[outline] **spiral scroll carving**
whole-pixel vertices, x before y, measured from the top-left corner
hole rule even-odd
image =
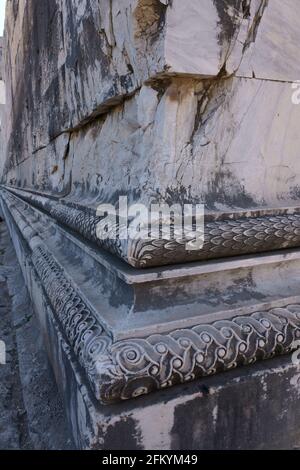
[[[65,340],[73,351],[78,361],[84,370],[97,399],[105,405],[132,398],[178,384],[186,383],[199,378],[275,356],[291,352],[300,338],[300,304],[290,305],[280,308],[272,308],[266,311],[259,311],[252,314],[195,326],[187,329],[178,329],[165,334],[156,334],[143,338],[133,338],[115,342],[111,332],[107,330],[101,322],[101,312],[96,312],[83,297],[80,290],[52,254],[41,239],[39,243],[32,251],[31,256],[32,263],[38,275]],[[13,217],[16,211],[26,217],[27,205],[6,193],[5,199]],[[28,228],[23,232],[28,241],[37,233],[35,228],[38,221],[28,213],[27,222]]]
[[[79,292],[66,277],[63,270],[48,251],[40,246],[33,255],[33,262],[68,341],[85,370],[98,399],[104,403],[112,403],[146,394],[156,390],[187,382],[233,368],[292,351],[294,343],[300,338],[300,305],[290,305],[284,308],[277,308],[255,313],[249,316],[239,316],[230,320],[218,321],[212,324],[199,325],[189,329],[179,329],[166,334],[156,334],[143,339],[127,339],[123,341],[114,342],[111,336],[105,330],[93,312],[81,298]]]

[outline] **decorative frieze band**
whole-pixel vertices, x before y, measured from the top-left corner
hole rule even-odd
[[[32,261],[38,275],[49,300],[54,314],[62,330],[63,335],[74,352],[80,364],[85,371],[90,384],[97,398],[101,400],[101,393],[99,390],[101,386],[101,371],[103,358],[107,355],[107,351],[112,342],[112,337],[107,333],[97,317],[97,313],[92,310],[83,299],[79,291],[67,277],[63,269],[47,249],[42,246],[38,246],[34,251],[32,255]]]
[[[300,305],[289,305],[284,308],[271,309],[265,312],[257,312],[249,316],[239,316],[230,320],[217,321],[212,324],[199,325],[192,328],[172,331],[167,334],[158,334],[143,338],[135,338],[114,342],[112,338],[101,325],[95,315],[80,296],[79,292],[66,277],[63,270],[50,254],[39,246],[33,255],[33,263],[46,291],[54,312],[62,327],[65,335],[80,363],[84,368],[97,398],[104,404],[116,403],[121,400],[125,400],[178,384],[189,382],[195,379],[231,369],[292,351],[296,341],[300,339]]]
[[[107,401],[114,401],[118,397],[126,399],[178,384],[187,382],[222,371],[229,370],[241,365],[252,364],[258,360],[270,358],[278,354],[283,354],[291,351],[296,340],[300,338],[300,305],[290,305],[284,308],[255,313],[250,316],[240,316],[229,320],[216,322],[212,324],[199,325],[192,328],[173,331],[165,335],[153,335],[145,339],[133,339],[111,344],[109,352],[113,366],[110,370],[111,384],[106,386],[103,391]]]
[[[83,370],[97,399],[103,404],[110,404],[129,399],[157,390],[192,381],[196,379],[274,356],[291,352],[297,345],[300,338],[300,304],[288,304],[281,308],[270,308],[265,311],[258,311],[249,315],[237,315],[230,319],[215,321],[210,324],[199,324],[189,328],[177,329],[161,334],[152,334],[145,337],[134,337],[116,341],[113,334],[101,320],[101,311],[96,311],[39,235],[37,230],[41,223],[38,215],[33,215],[30,206],[4,190],[2,194],[3,202],[29,247],[32,268],[37,274],[66,343],[70,346]]]
[[[256,216],[242,216],[234,219],[230,218],[222,220],[210,220],[205,222],[204,235],[204,245],[200,250],[187,251],[187,240],[183,238],[176,238],[172,240],[160,239],[147,241],[137,238],[124,241],[110,239],[102,240],[97,237],[97,226],[101,219],[96,216],[96,211],[82,206],[74,207],[70,204],[60,202],[52,198],[22,190],[7,188],[12,192],[31,204],[45,211],[58,222],[73,230],[88,240],[118,256],[136,268],[144,268],[172,264],[206,260],[239,255],[251,254],[281,249],[300,247],[300,213]]]

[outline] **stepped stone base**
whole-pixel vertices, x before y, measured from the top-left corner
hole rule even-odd
[[[4,188],[0,191],[2,209],[39,321],[58,384],[61,390],[75,442],[78,448],[121,449],[195,449],[292,447],[298,445],[300,436],[297,430],[300,368],[292,362],[291,352],[297,349],[300,336],[300,299],[297,280],[300,269],[300,251],[294,249],[266,254],[145,270],[136,270],[110,255],[97,250],[44,212]],[[258,365],[252,364],[263,359],[269,360]],[[272,359],[284,353],[285,357]]]
[[[299,413],[300,395],[300,368],[292,365],[290,358],[273,359],[260,364],[229,372],[165,391],[124,404],[105,407],[94,406],[84,388],[69,389],[70,395],[66,395],[66,403],[70,415],[73,419],[73,430],[79,446],[86,448],[113,450],[151,449],[158,450],[195,450],[300,449]]]
[[[3,149],[0,161],[0,198],[3,215],[8,226],[62,394],[77,448],[145,448],[172,449],[298,446],[297,421],[299,410],[298,366],[292,363],[291,353],[298,348],[300,337],[300,233],[299,148],[300,144],[299,67],[300,18],[297,0],[171,0],[47,0],[7,1],[5,44],[6,109],[2,127]],[[149,208],[153,204],[205,205],[204,248],[193,251],[180,230],[174,229],[174,241],[165,237],[100,239],[98,204],[117,204],[120,196],[127,196],[128,206],[137,203]],[[111,224],[122,233],[123,217]],[[148,234],[147,216],[140,225]]]

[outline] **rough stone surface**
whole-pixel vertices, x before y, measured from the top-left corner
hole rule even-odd
[[[0,223],[0,339],[6,343],[7,359],[7,365],[0,365],[0,449],[5,450],[20,449],[31,450],[71,449],[73,445],[66,423],[66,419],[44,348],[42,339],[36,321],[20,269],[17,263],[16,256],[10,241],[4,223]]]
[[[291,82],[300,76],[298,46],[300,41],[298,5],[295,0],[217,2],[206,0],[204,9],[194,2],[161,2],[157,0],[100,2],[95,1],[61,2],[52,0],[43,3],[32,1],[8,2],[7,51],[7,105],[8,115],[6,132],[8,151],[4,180],[14,185],[69,195],[70,200],[87,197],[89,203],[112,200],[121,192],[136,200],[203,201],[210,210],[226,211],[230,208],[249,208],[297,203],[299,166],[297,160],[299,107],[292,104]],[[229,70],[220,75],[227,63]],[[157,58],[157,47],[163,59]],[[106,113],[94,122],[95,116]]]
[[[99,203],[116,203],[120,194],[128,196],[129,202],[145,203],[149,208],[151,203],[204,203],[207,214],[231,218],[232,211],[249,214],[259,210],[278,211],[281,207],[299,207],[299,137],[300,107],[293,104],[292,82],[300,76],[298,3],[294,0],[244,0],[224,1],[204,0],[205,8],[200,7],[201,2],[175,0],[171,2],[156,0],[97,1],[90,0],[70,2],[55,0],[40,2],[22,0],[17,4],[8,0],[7,11],[6,50],[7,114],[4,133],[5,155],[3,182],[7,185],[58,196],[64,202],[95,210]],[[178,252],[162,263],[165,254],[153,256],[153,265],[184,261]],[[120,256],[133,265],[143,266],[130,261],[130,249],[125,249]],[[111,244],[110,251],[118,252],[117,244]],[[272,243],[260,250],[272,249]],[[197,254],[186,260],[198,260]]]
[[[21,448],[28,449],[29,445],[29,440],[28,431],[26,425],[26,412],[24,406],[18,367],[15,331],[12,326],[11,309],[11,299],[9,295],[6,279],[9,269],[2,265],[6,247],[3,239],[4,233],[3,221],[0,225],[0,322],[1,340],[5,342],[6,346],[6,359],[7,365],[0,365],[0,393],[1,397],[0,404],[0,449],[16,449]]]
[[[291,362],[290,353],[296,349],[300,333],[300,302],[298,281],[300,269],[299,138],[300,107],[293,102],[293,83],[300,75],[298,45],[300,41],[298,0],[109,0],[8,0],[6,38],[6,109],[3,169],[0,203],[32,301],[77,448],[146,448],[171,449],[299,447],[298,417],[299,387],[299,367]],[[120,195],[128,195],[128,203],[204,203],[206,210],[204,249],[191,254],[180,237],[169,243],[156,239],[145,245],[139,240],[99,242],[96,209],[99,203],[116,203]],[[39,429],[44,429],[26,398],[29,380],[26,374],[22,386],[24,406]],[[20,337],[16,332],[16,344],[23,350],[26,324]],[[270,362],[255,367],[253,363],[263,359]],[[19,361],[20,373],[29,357]],[[270,361],[275,354],[288,356]],[[162,266],[181,262],[181,266]],[[52,445],[62,446],[55,438]]]

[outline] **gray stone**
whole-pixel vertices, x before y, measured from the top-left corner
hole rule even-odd
[[[148,448],[170,449],[298,447],[297,414],[291,410],[299,404],[298,368],[289,355],[297,349],[300,336],[299,276],[300,272],[299,135],[300,107],[294,104],[292,82],[300,78],[298,8],[296,0],[165,1],[155,0],[63,0],[8,2],[5,48],[6,113],[3,134],[1,206],[33,304],[78,448]],[[128,203],[205,204],[204,246],[200,249],[186,249],[187,239],[177,233],[173,240],[155,238],[147,242],[140,238],[99,240],[97,207],[102,203],[116,204],[120,195],[128,197]],[[252,363],[263,360],[265,365],[254,367]]]
[[[70,449],[73,445],[69,430],[66,425],[66,420],[60,397],[44,349],[40,330],[35,319],[27,290],[7,230],[3,222],[0,225],[0,271],[4,278],[0,282],[0,340],[4,340],[6,345],[6,365],[0,365],[0,450],[22,449],[48,450],[53,449]]]

